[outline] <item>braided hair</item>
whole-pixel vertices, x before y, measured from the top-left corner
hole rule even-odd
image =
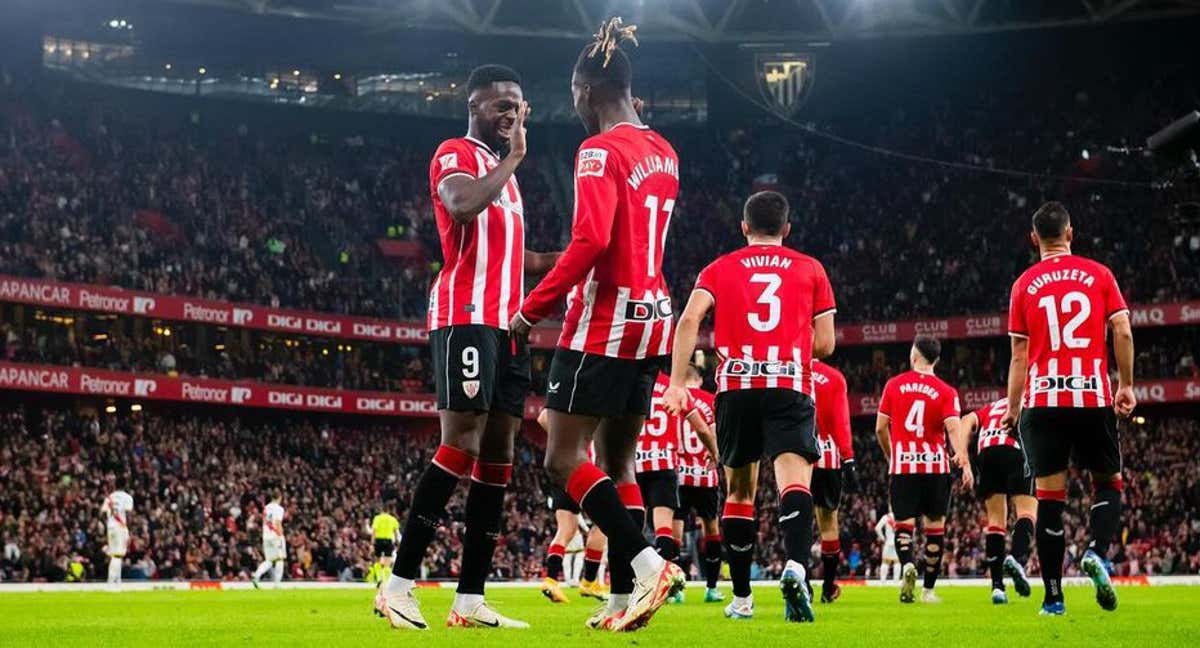
[[[575,66],[575,72],[593,85],[608,85],[621,90],[628,89],[631,84],[632,71],[629,59],[620,48],[622,41],[631,41],[635,46],[639,45],[636,35],[637,25],[624,25],[621,17],[615,16],[602,22],[599,31],[594,34],[592,42],[585,46],[580,54]]]

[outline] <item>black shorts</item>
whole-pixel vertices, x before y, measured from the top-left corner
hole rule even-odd
[[[1028,466],[1022,451],[1011,446],[995,446],[983,450],[978,456],[977,463],[976,487],[979,497],[985,499],[997,494],[1012,496],[1017,495],[1035,495],[1033,473]]]
[[[530,386],[530,360],[528,348],[515,344],[507,331],[483,325],[456,325],[433,330],[429,337],[439,410],[487,412],[497,410],[523,419],[525,398]]]
[[[809,396],[790,389],[769,388],[727,391],[718,394],[715,401],[718,443],[722,462],[727,467],[738,468],[766,458],[771,459],[788,452],[796,453],[815,463],[820,455],[816,434],[814,401]]]
[[[678,474],[674,469],[636,473],[636,481],[640,489],[643,501],[648,511],[658,507],[665,507],[676,511],[679,507],[679,497]]]
[[[546,408],[562,412],[597,417],[644,416],[649,415],[653,388],[658,374],[666,365],[664,357],[655,357],[638,360],[606,357],[557,347],[550,364]]]
[[[675,509],[674,520],[686,520],[688,512],[694,512],[698,518],[709,520],[717,520],[720,507],[720,496],[718,488],[710,487],[684,486],[679,487],[679,498],[680,506]]]
[[[895,520],[906,520],[923,516],[936,519],[945,517],[949,508],[952,478],[950,474],[906,474],[891,476],[889,500]]]
[[[1021,441],[1035,477],[1043,477],[1066,471],[1072,458],[1077,468],[1103,474],[1118,474],[1121,470],[1120,442],[1115,413],[1109,408],[1036,407],[1023,409],[1020,422]]]
[[[563,488],[553,484],[548,485],[549,503],[549,508],[553,511],[563,510],[573,514],[580,514],[580,507]]]
[[[395,548],[395,544],[392,539],[382,538],[376,538],[374,542],[374,554],[376,558],[391,555]]]
[[[814,506],[836,511],[839,507],[842,487],[841,469],[813,469],[811,481],[811,493]]]

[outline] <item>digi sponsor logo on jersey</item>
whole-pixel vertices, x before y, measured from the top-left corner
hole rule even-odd
[[[799,374],[799,366],[793,361],[749,361],[731,358],[723,365],[723,373],[728,376],[747,377],[764,377],[795,376]]]
[[[1047,393],[1061,391],[1096,392],[1101,388],[1097,376],[1073,375],[1063,376],[1039,376],[1035,379],[1031,388],[1031,393]]]
[[[591,176],[602,177],[604,174],[608,152],[607,150],[598,148],[589,148],[580,151],[579,156],[577,175],[579,177]]]
[[[625,318],[629,321],[639,321],[643,322],[671,318],[673,313],[671,301],[668,297],[653,301],[640,301],[630,300],[627,304]]]
[[[897,458],[900,463],[913,463],[922,464],[941,463],[945,458],[945,453],[942,451],[906,451],[902,450],[897,453]]]
[[[389,398],[357,397],[355,404],[356,410],[368,412],[378,412],[391,413],[396,411],[396,400]]]

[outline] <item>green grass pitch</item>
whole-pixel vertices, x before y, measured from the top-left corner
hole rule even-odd
[[[421,590],[422,610],[434,627],[425,633],[394,631],[371,613],[371,590],[174,591],[0,594],[0,646],[322,646],[454,646],[522,648],[545,646],[564,648],[615,646],[722,646],[730,648],[761,648],[784,645],[835,646],[1002,646],[1008,648],[1045,645],[1162,646],[1200,646],[1200,586],[1122,587],[1119,611],[1106,614],[1095,605],[1090,587],[1066,587],[1068,615],[1060,618],[1037,617],[1039,592],[1029,599],[1016,599],[1006,606],[992,606],[986,588],[942,587],[942,605],[899,605],[894,589],[845,587],[842,599],[831,605],[818,605],[815,625],[784,624],[778,592],[767,587],[756,591],[756,619],[737,622],[723,618],[720,605],[702,603],[702,590],[689,587],[685,604],[666,606],[646,629],[632,634],[598,633],[582,627],[593,604],[574,597],[569,605],[551,605],[534,589],[493,589],[488,597],[500,611],[534,624],[532,630],[450,630],[441,626],[454,593],[445,589]]]

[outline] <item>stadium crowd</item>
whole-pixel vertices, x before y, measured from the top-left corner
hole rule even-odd
[[[136,501],[131,518],[131,552],[126,562],[127,578],[174,579],[247,579],[260,558],[261,509],[274,490],[284,493],[289,578],[362,579],[373,561],[368,521],[383,506],[403,518],[413,482],[432,447],[427,438],[400,425],[323,424],[304,417],[211,417],[176,411],[118,415],[73,414],[66,409],[16,405],[0,415],[0,537],[0,580],[55,580],[103,575],[104,523],[98,508],[121,477]],[[1124,527],[1114,561],[1119,574],[1200,573],[1200,479],[1193,468],[1200,445],[1200,422],[1182,418],[1152,419],[1144,425],[1124,427],[1126,498]],[[493,572],[497,578],[537,578],[554,525],[543,491],[540,450],[521,441]],[[881,557],[873,526],[886,500],[885,466],[869,429],[856,430],[855,443],[864,493],[842,498],[843,575],[874,577]],[[956,490],[947,531],[947,572],[952,575],[982,574],[982,509],[974,496]],[[430,579],[456,576],[461,548],[463,505],[461,493],[454,498],[422,571]],[[770,578],[781,570],[782,554],[769,469],[763,476],[757,573]],[[1068,528],[1072,530],[1071,559],[1081,554],[1086,540],[1084,518],[1089,505],[1085,478],[1072,476]]]
[[[405,141],[306,138],[246,130],[245,124],[197,124],[198,112],[167,111],[153,118],[125,114],[118,94],[69,116],[53,90],[0,90],[0,273],[119,285],[125,287],[327,311],[420,319],[425,312],[426,290],[440,257],[425,178],[429,152]],[[1146,187],[1117,187],[948,170],[943,166],[910,164],[851,150],[773,122],[718,132],[704,128],[667,132],[681,152],[683,192],[674,214],[666,261],[676,300],[682,304],[697,272],[715,255],[738,245],[739,200],[754,187],[775,186],[790,194],[794,207],[792,244],[821,258],[834,281],[844,322],[1005,310],[1009,283],[1032,254],[1025,237],[1030,208],[1049,193],[1066,202],[1076,216],[1078,252],[1096,255],[1112,267],[1132,303],[1190,298],[1200,294],[1200,233],[1178,232],[1145,217],[1153,202]],[[1043,169],[1051,173],[1137,177],[1138,165],[1124,160],[1080,162],[1077,151],[1102,136],[1091,119],[1078,129],[1032,112],[991,110],[996,103],[1022,104],[1024,97],[1003,94],[897,114],[860,137],[917,154],[992,167]],[[519,168],[530,249],[558,249],[563,244],[570,189],[554,190],[555,167],[571,159],[565,143],[550,155],[532,156]],[[1141,101],[1104,103],[1105,88],[1050,96],[1067,115],[1083,110],[1121,110],[1121,123],[1150,124],[1161,116]],[[418,243],[422,252],[399,260],[385,258],[376,243],[383,238]],[[856,127],[848,122],[813,125],[819,131],[845,131]],[[1000,132],[1020,132],[1025,138],[987,137]]]

